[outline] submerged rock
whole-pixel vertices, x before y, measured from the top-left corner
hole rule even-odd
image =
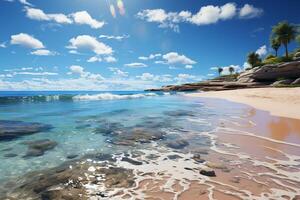
[[[28,149],[26,155],[23,157],[34,157],[41,156],[47,151],[53,149],[56,145],[57,147],[57,142],[47,139],[42,139],[44,140],[39,140],[26,142],[22,143],[28,145]]]
[[[199,154],[194,154],[192,158],[194,160],[199,163],[202,163],[206,161],[200,157],[202,156]]]
[[[0,141],[3,140],[11,140],[19,137],[36,133],[46,131],[48,131],[53,128],[51,125],[39,123],[26,122],[20,121],[0,120]]]
[[[5,154],[4,157],[9,158],[19,156],[17,154],[13,153],[7,153],[9,154]]]
[[[179,140],[171,141],[167,143],[167,146],[174,149],[182,149],[189,145],[189,144],[186,140],[180,139]]]
[[[83,159],[78,162],[72,161],[68,161],[57,167],[41,171],[29,173],[18,179],[13,181],[14,184],[10,183],[10,191],[0,194],[0,199],[29,199],[50,200],[65,199],[63,200],[84,199],[82,200],[93,198],[97,199],[101,197],[106,197],[106,191],[115,188],[129,188],[135,186],[135,178],[132,170],[117,167],[113,167],[109,164],[105,165],[92,162],[83,162],[87,159]],[[95,190],[91,188],[96,188],[100,188]]]
[[[69,154],[71,155],[67,155],[67,159],[73,159],[79,156],[76,154]]]
[[[164,114],[169,116],[176,117],[191,116],[195,116],[193,112],[188,110],[176,110],[174,111],[165,111]]]
[[[142,165],[143,163],[143,162],[135,160],[132,159],[127,157],[124,157],[120,160],[123,161],[127,162],[133,165]]]

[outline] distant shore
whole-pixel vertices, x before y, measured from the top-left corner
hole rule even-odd
[[[272,115],[291,118],[300,119],[300,88],[256,88],[252,89],[245,89],[222,91],[215,91],[196,93],[186,94],[186,96],[194,97],[217,98],[224,99],[235,102],[247,104],[258,109],[269,111]]]

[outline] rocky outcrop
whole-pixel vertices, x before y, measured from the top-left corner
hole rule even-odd
[[[296,79],[300,77],[300,61],[293,61],[293,62],[271,65],[265,65],[260,67],[256,67],[252,69],[246,71],[240,74],[238,78],[238,82],[241,83],[262,82],[271,83],[278,80],[279,78],[290,79]]]
[[[259,83],[251,82],[247,83],[233,82],[235,81],[230,82],[226,81],[212,80],[208,80],[210,81],[206,81],[195,83],[186,84],[180,85],[173,85],[163,86],[162,88],[156,89],[150,89],[145,91],[195,91],[199,90],[204,91],[214,91],[231,90],[235,89],[250,88],[259,87],[262,85]]]

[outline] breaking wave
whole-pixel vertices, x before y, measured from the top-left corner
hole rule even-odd
[[[73,100],[85,101],[94,100],[117,100],[132,99],[136,99],[140,98],[149,97],[158,96],[158,94],[154,93],[135,94],[121,95],[109,93],[101,93],[103,94],[87,95],[89,94],[83,95],[77,95],[73,97]]]

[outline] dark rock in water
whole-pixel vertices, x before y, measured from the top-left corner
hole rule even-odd
[[[206,161],[200,157],[202,156],[199,154],[194,154],[192,158],[194,160],[199,163],[202,163]]]
[[[202,175],[212,177],[216,177],[215,171],[211,170],[201,170],[200,173]]]
[[[113,159],[111,154],[107,154],[99,153],[95,155],[92,157],[98,161],[115,161],[115,159]]]
[[[167,155],[168,159],[173,160],[175,160],[183,157],[180,156],[178,155],[168,155],[168,157]]]
[[[0,120],[0,141],[3,140],[11,140],[19,137],[36,133],[46,131],[48,131],[53,128],[51,125],[44,124],[40,123],[35,123],[19,121]]]
[[[85,129],[91,127],[91,124],[81,124],[83,125],[79,125],[74,128],[78,129]]]
[[[149,143],[152,141],[154,141],[159,140],[164,138],[164,133],[158,130],[149,129],[141,128],[132,128],[132,129],[121,132],[123,133],[114,137],[111,142],[112,144],[129,146],[133,146],[137,143]]]
[[[17,154],[11,153],[7,153],[9,154],[5,154],[4,157],[9,158],[19,156]]]
[[[67,159],[73,159],[79,156],[76,154],[71,154],[67,156]]]
[[[137,161],[127,157],[123,157],[122,160],[123,161],[127,162],[134,165],[142,165],[143,163],[139,161]]]
[[[6,148],[4,149],[0,150],[3,152],[14,150],[13,149],[13,148]]]
[[[93,196],[104,197],[106,196],[105,191],[93,191],[93,194],[83,185],[89,184],[97,186],[105,186],[107,190],[115,188],[129,188],[135,186],[135,178],[132,170],[115,167],[108,167],[112,164],[109,164],[104,166],[100,164],[89,162],[80,162],[86,160],[82,158],[79,162],[75,161],[68,161],[57,167],[41,171],[33,172],[27,174],[21,177],[17,180],[14,180],[15,184],[10,187],[9,192],[0,194],[0,198],[7,199],[31,199],[54,200],[74,200],[80,199],[86,200]],[[99,177],[106,177],[104,179]]]
[[[182,149],[190,144],[185,140],[181,139],[179,140],[171,141],[167,143],[167,146],[171,148],[178,149]]]
[[[186,170],[193,171],[193,169],[188,167],[183,168]]]
[[[165,111],[164,114],[169,116],[176,117],[191,116],[195,116],[193,112],[194,111],[182,110],[177,110],[173,111]]]
[[[23,157],[34,157],[41,156],[45,153],[43,152],[53,149],[56,145],[57,147],[57,142],[47,139],[42,139],[44,140],[39,140],[26,142],[22,143],[28,145],[28,149],[26,155]]]
[[[96,128],[94,132],[97,133],[105,135],[117,135],[121,132],[123,131],[124,127],[121,123],[115,122],[109,122],[105,120],[106,121],[101,122],[99,127]]]

